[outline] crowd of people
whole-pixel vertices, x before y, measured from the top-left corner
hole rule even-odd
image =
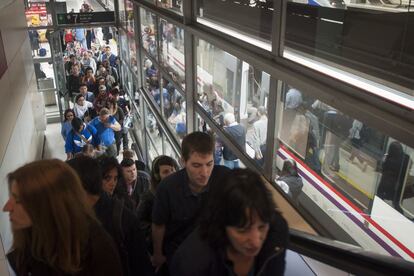
[[[213,137],[203,132],[194,132],[185,136],[182,142],[182,170],[175,159],[167,156],[160,156],[153,160],[151,170],[147,169],[143,163],[133,159],[133,152],[127,149],[120,164],[115,157],[103,156],[94,159],[86,154],[80,154],[65,162],[58,160],[48,160],[36,161],[23,166],[8,175],[10,197],[2,210],[9,213],[13,235],[13,246],[6,256],[17,275],[256,275],[283,275],[288,234],[287,223],[277,211],[269,190],[259,175],[248,169],[231,170],[224,166],[214,165],[215,142]]]
[[[67,109],[64,113],[64,119],[62,123],[62,135],[65,141],[65,151],[69,160],[77,154],[90,149],[91,155],[105,155],[114,157],[120,154],[121,142],[124,150],[128,148],[128,129],[131,118],[129,102],[119,83],[119,58],[113,54],[109,45],[103,46],[103,52],[90,50],[90,43],[83,44],[81,37],[74,39],[82,51],[73,51],[72,31],[66,30],[65,40],[69,34],[66,46],[68,59],[65,63],[65,69],[67,77],[67,87],[68,95],[73,103],[73,108]]]

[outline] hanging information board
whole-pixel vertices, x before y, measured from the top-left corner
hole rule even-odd
[[[113,11],[106,11],[104,12],[99,12],[77,13],[71,13],[57,14],[58,20],[58,24],[60,25],[77,24],[98,23],[102,23],[113,22],[115,21],[115,15]]]

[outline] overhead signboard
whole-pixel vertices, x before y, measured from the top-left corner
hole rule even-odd
[[[60,25],[77,24],[98,23],[102,23],[113,22],[115,21],[115,13],[112,11],[106,11],[104,12],[99,12],[77,13],[69,13],[57,14],[58,20],[58,24]]]

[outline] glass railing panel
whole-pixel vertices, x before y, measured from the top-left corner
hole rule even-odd
[[[156,18],[155,14],[152,13],[142,8],[140,8],[141,29],[142,43],[143,48],[146,50],[149,55],[158,60],[157,47],[157,33]]]
[[[160,22],[160,31],[161,35],[160,48],[160,60],[161,64],[168,72],[173,80],[184,89],[185,83],[185,71],[184,48],[184,30],[172,24],[165,20],[161,19]]]
[[[201,39],[196,39],[197,73],[197,92],[195,96],[198,103],[217,124],[220,127],[230,136],[239,147],[243,151],[261,166],[264,166],[264,157],[267,153],[266,147],[267,131],[267,110],[270,81],[270,75],[258,69],[213,45]],[[236,157],[224,147],[223,160],[230,160]]]

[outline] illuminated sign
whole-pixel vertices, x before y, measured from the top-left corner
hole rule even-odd
[[[75,24],[96,23],[114,22],[115,20],[115,16],[114,12],[108,11],[110,12],[99,12],[77,13],[71,13],[57,14],[58,20],[58,24],[60,25]]]

